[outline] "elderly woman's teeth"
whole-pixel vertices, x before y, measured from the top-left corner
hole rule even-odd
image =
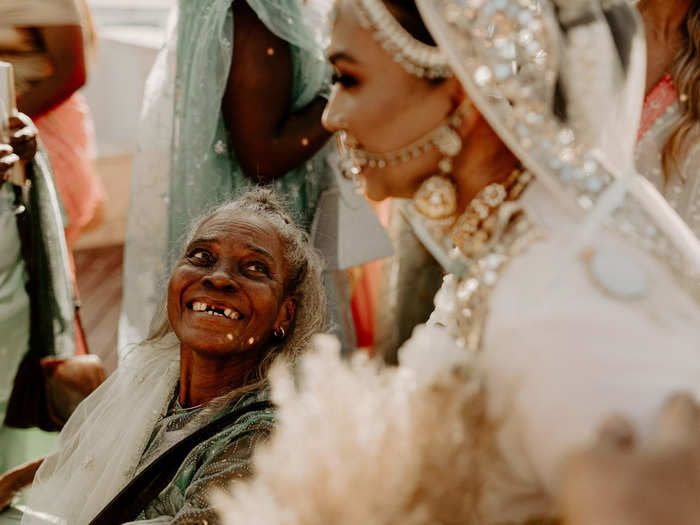
[[[228,318],[234,320],[240,320],[241,314],[235,310],[228,308],[225,309],[214,307],[202,302],[194,302],[192,305],[192,310],[205,313],[209,315],[214,315]]]

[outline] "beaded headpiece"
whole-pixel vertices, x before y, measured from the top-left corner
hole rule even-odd
[[[472,102],[508,147],[571,213],[579,216],[587,231],[603,221],[625,235],[629,235],[667,261],[684,261],[684,273],[700,270],[700,246],[692,233],[646,180],[634,173],[633,152],[644,87],[645,55],[644,33],[636,11],[626,0],[415,0],[425,23]]]
[[[382,0],[356,0],[354,4],[357,10],[361,26],[371,31],[374,37],[393,58],[399,64],[408,72],[414,75],[430,79],[445,78],[453,76],[446,59],[438,48],[419,41],[403,28],[386,6]]]

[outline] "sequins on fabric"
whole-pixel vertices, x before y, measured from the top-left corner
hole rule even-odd
[[[573,31],[578,26],[586,26],[600,15],[590,10],[593,4],[584,1],[554,2],[543,0],[436,0],[426,7],[431,28],[441,46],[459,54],[460,60],[453,64],[473,102],[516,156],[554,191],[554,196],[567,207],[586,216],[608,195],[612,198],[621,190],[623,173],[618,173],[589,146],[591,138],[576,130],[565,118],[559,118],[553,113],[557,80],[569,65],[565,64],[596,45],[597,31]],[[655,255],[685,282],[700,283],[694,261],[685,261],[679,248],[668,234],[663,221],[659,221],[647,211],[648,205],[640,192],[614,198],[621,202],[607,226],[626,235]],[[563,45],[557,19],[567,28],[567,41],[576,36],[576,50],[571,51],[572,44]],[[593,75],[598,69],[594,63],[587,67]],[[610,94],[617,94],[612,84],[607,84]]]
[[[680,110],[677,93],[670,75],[666,75],[646,96],[642,117],[642,123],[635,153],[635,163],[637,170],[651,182],[664,196],[668,202],[688,225],[696,236],[700,238],[700,147],[696,144],[684,153],[677,166],[677,170],[667,174],[663,172],[661,151],[680,118]]]

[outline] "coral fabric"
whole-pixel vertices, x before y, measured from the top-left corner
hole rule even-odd
[[[92,220],[104,200],[104,189],[93,168],[91,160],[94,149],[94,131],[88,107],[82,95],[76,93],[50,111],[35,120],[40,139],[47,151],[54,173],[56,187],[68,218],[66,237],[69,247]]]
[[[639,141],[652,126],[657,119],[662,116],[667,109],[678,99],[678,94],[674,83],[670,74],[666,73],[662,78],[649,92],[645,97],[637,140]]]
[[[361,348],[368,348],[371,355],[374,342],[375,314],[381,275],[381,271],[384,260],[374,260],[358,268],[359,278],[353,279],[351,274],[351,283],[354,283],[351,299],[351,307],[356,330],[357,346]],[[387,199],[381,202],[370,202],[381,223],[386,227],[388,226],[391,199]]]

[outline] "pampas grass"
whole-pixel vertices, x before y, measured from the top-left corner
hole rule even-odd
[[[255,475],[250,481],[236,484],[230,495],[218,494],[216,502],[226,525],[375,525],[475,524],[481,492],[480,457],[488,453],[490,432],[485,432],[485,411],[482,391],[468,366],[454,367],[427,383],[419,383],[416,372],[408,368],[386,368],[366,358],[357,357],[349,363],[340,360],[338,342],[326,336],[316,340],[315,349],[302,359],[297,370],[300,386],[296,387],[292,372],[288,366],[276,366],[271,373],[274,401],[279,405],[279,424],[275,435],[267,445],[259,449],[254,460]]]

